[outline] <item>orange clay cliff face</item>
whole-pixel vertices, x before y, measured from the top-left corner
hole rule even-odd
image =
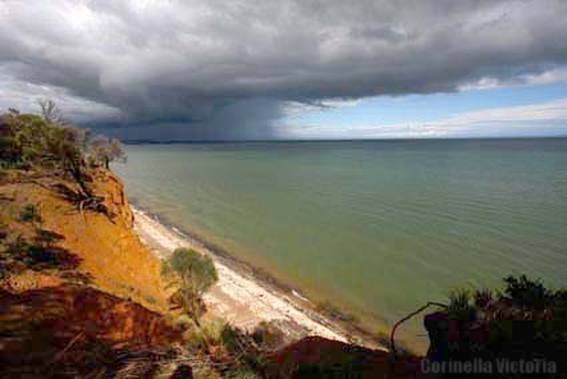
[[[108,214],[81,209],[63,195],[62,188],[73,188],[74,184],[52,172],[40,171],[6,170],[0,175],[0,377],[88,377],[94,375],[111,375],[111,371],[130,367],[131,361],[133,355],[144,362],[153,362],[157,351],[171,349],[179,345],[182,333],[165,315],[167,303],[160,275],[160,261],[144,247],[132,229],[133,218],[120,180],[108,170],[98,169],[91,173],[91,185],[96,195],[102,197]]]
[[[82,211],[74,204],[63,197],[57,189],[59,185],[73,186],[73,184],[57,177],[43,176],[39,173],[26,173],[18,172],[13,178],[4,178],[0,187],[1,221],[7,227],[12,239],[18,236],[33,242],[37,240],[37,231],[42,230],[56,234],[53,245],[69,254],[69,259],[73,261],[50,269],[13,271],[3,281],[3,287],[11,291],[20,291],[79,279],[99,289],[124,299],[129,299],[155,311],[162,312],[166,310],[166,296],[163,290],[164,286],[160,276],[160,261],[140,241],[133,229],[133,216],[128,204],[122,182],[110,171],[99,169],[93,173],[91,184],[96,194],[104,198],[104,203],[112,217],[97,212]],[[21,215],[30,209],[34,209],[38,216],[37,220],[24,221]],[[67,266],[72,263],[72,273]]]

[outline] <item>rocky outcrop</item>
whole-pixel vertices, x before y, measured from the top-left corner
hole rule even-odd
[[[129,205],[122,180],[109,170],[98,169],[94,176],[95,191],[104,197],[104,203],[114,217],[125,226],[129,228],[133,228],[134,218],[133,213]]]
[[[424,324],[429,336],[430,344],[426,359],[431,362],[436,362],[440,364],[452,362],[482,362],[492,374],[485,377],[516,377],[513,370],[504,374],[498,372],[498,365],[504,362],[529,363],[540,370],[531,374],[564,374],[567,370],[564,358],[567,354],[567,345],[565,341],[565,337],[560,331],[565,329],[565,325],[559,325],[551,319],[524,318],[527,311],[522,312],[518,317],[505,313],[504,308],[510,308],[499,303],[497,307],[503,308],[500,314],[504,318],[483,318],[479,317],[469,320],[460,320],[453,318],[445,311],[425,315]]]
[[[0,377],[48,377],[56,373],[60,375],[66,371],[70,374],[81,376],[103,371],[107,372],[127,363],[119,361],[118,351],[125,357],[156,350],[173,348],[180,340],[181,332],[166,322],[162,315],[148,310],[140,305],[111,295],[89,287],[73,285],[62,285],[55,287],[49,287],[12,294],[6,291],[0,293]]]
[[[423,376],[420,371],[420,362],[418,358],[409,356],[401,357],[396,360],[386,351],[370,349],[350,344],[318,337],[307,337],[286,347],[272,355],[267,373],[267,378],[394,378],[418,378]]]

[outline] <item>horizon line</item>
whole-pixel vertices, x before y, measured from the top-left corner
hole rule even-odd
[[[129,139],[119,140],[124,144],[129,145],[152,144],[195,144],[250,143],[311,143],[348,142],[404,142],[427,141],[450,141],[483,140],[516,140],[539,139],[567,139],[567,133],[566,135],[548,136],[504,136],[482,137],[440,137],[386,138],[354,138],[350,139],[346,138],[336,139],[238,139],[216,140],[169,140],[135,139]]]

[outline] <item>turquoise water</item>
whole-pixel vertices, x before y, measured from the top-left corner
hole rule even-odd
[[[567,139],[515,140],[394,141],[141,145],[127,147],[128,164],[114,166],[124,179],[130,196],[165,219],[226,249],[239,258],[267,270],[280,279],[299,287],[309,296],[319,301],[328,300],[378,328],[389,325],[429,300],[444,300],[451,288],[473,285],[496,287],[503,276],[512,273],[526,273],[543,279],[551,285],[565,285],[567,266]],[[418,320],[402,328],[402,337],[419,345],[424,339]]]

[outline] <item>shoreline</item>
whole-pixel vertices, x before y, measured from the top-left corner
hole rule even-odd
[[[262,321],[271,321],[277,324],[289,338],[298,339],[310,335],[315,335],[338,341],[357,344],[370,348],[387,351],[385,339],[380,336],[372,335],[353,323],[340,320],[325,314],[317,308],[317,304],[304,296],[301,291],[274,278],[264,271],[238,259],[226,251],[195,236],[181,231],[175,226],[162,221],[158,216],[142,206],[130,204],[135,217],[134,228],[143,243],[162,260],[176,248],[182,246],[189,247],[211,256],[219,274],[219,282],[205,295],[204,299],[211,314],[221,317],[235,326],[247,330],[251,330]]]

